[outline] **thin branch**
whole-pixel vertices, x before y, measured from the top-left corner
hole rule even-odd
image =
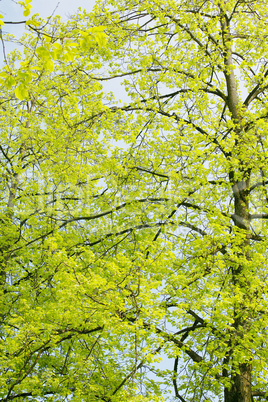
[[[5,46],[5,45],[2,34],[2,30],[0,27],[0,37],[2,45],[4,60],[7,66],[8,66],[8,63],[6,55]]]
[[[265,87],[261,88],[260,87],[261,83],[258,83],[248,95],[245,101],[244,100],[244,105],[247,107],[256,97],[266,89],[268,88],[267,84]],[[264,77],[265,79],[268,75],[268,70],[267,70],[264,75]]]
[[[24,20],[26,21],[3,21],[5,25],[6,24],[24,24],[28,21]]]
[[[260,397],[264,399],[264,400],[268,400],[268,392],[261,391],[255,390],[254,392],[253,390],[251,394],[253,398],[256,397]]]
[[[249,190],[248,189],[249,193],[256,188],[262,186],[266,186],[264,185],[268,184],[268,180],[262,182],[258,182],[251,186]]]

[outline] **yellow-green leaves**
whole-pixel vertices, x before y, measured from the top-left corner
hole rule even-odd
[[[93,35],[94,38],[100,48],[104,47],[106,45],[107,41],[107,36],[104,31],[105,30],[105,26],[96,26],[98,27],[94,27],[89,30],[88,31],[89,34]]]
[[[5,77],[6,77],[4,82],[5,82],[6,87],[9,89],[13,87],[16,83],[16,79],[11,75],[5,75]]]
[[[57,42],[56,42],[52,44],[52,50],[51,54],[53,59],[56,60],[60,58],[63,52],[63,48],[61,44]]]
[[[25,84],[22,84],[18,85],[15,89],[15,96],[20,100],[26,100],[28,96],[28,89],[26,85]]]
[[[96,378],[85,388],[81,381],[92,371],[95,359],[86,352],[83,342],[93,345],[95,336],[102,336],[103,328],[109,325],[111,318],[110,309],[104,314],[101,305],[112,306],[113,325],[115,329],[119,320],[116,315],[119,306],[124,307],[114,279],[110,279],[109,273],[101,276],[97,270],[102,270],[101,259],[96,262],[95,251],[87,248],[77,259],[77,251],[71,256],[71,247],[79,248],[83,235],[77,231],[78,220],[72,218],[92,213],[94,221],[98,208],[92,201],[102,186],[94,178],[104,170],[102,164],[106,156],[106,147],[103,142],[88,124],[80,121],[91,119],[93,114],[102,113],[102,93],[100,84],[79,71],[73,76],[73,67],[69,61],[75,56],[77,65],[92,69],[89,51],[83,53],[79,47],[80,31],[73,38],[66,26],[57,26],[59,37],[33,33],[22,40],[21,54],[17,51],[7,57],[7,64],[1,73],[1,106],[0,121],[1,147],[5,160],[0,169],[0,185],[3,198],[1,202],[1,250],[7,254],[13,248],[19,248],[17,263],[13,264],[6,255],[1,257],[1,295],[8,295],[0,300],[2,313],[6,316],[5,322],[1,322],[0,358],[1,374],[0,396],[4,398],[9,392],[16,395],[27,391],[34,397],[46,398],[47,390],[60,396],[73,395],[73,385],[77,382],[75,399],[80,395],[94,398],[94,390],[104,392],[103,380],[115,387],[118,381],[117,376],[109,383],[98,369]],[[59,218],[57,228],[50,225],[48,216]],[[67,381],[63,386],[61,377],[55,373],[60,369]],[[105,226],[100,221],[100,236],[105,235]],[[70,202],[70,213],[65,214],[67,197]],[[96,41],[90,51],[97,52],[99,48]],[[60,192],[51,202],[50,196],[53,192]],[[110,337],[111,330],[107,330],[104,338]],[[105,363],[105,355],[98,357]],[[31,274],[37,269],[34,279]],[[89,200],[81,204],[80,199]],[[20,235],[20,221],[23,228]],[[80,252],[84,249],[81,243]],[[107,270],[111,269],[107,263]]]
[[[85,31],[81,31],[81,35],[80,46],[82,50],[87,50],[93,46],[97,45],[96,44],[100,47],[104,47],[107,41],[107,37],[105,33],[104,32],[105,27],[100,26],[96,27],[90,28]]]
[[[4,25],[3,16],[4,15],[0,14],[0,27]]]
[[[25,23],[30,30],[32,45],[26,50],[27,60],[21,63],[20,68],[15,69],[7,64],[6,70],[1,73],[2,78],[8,89],[14,88],[15,96],[20,100],[27,100],[29,96],[29,82],[35,80],[40,71],[45,71],[51,74],[54,70],[55,66],[58,62],[68,63],[78,59],[85,53],[86,58],[89,58],[105,46],[107,40],[107,36],[104,32],[104,26],[86,28],[82,26],[74,31],[74,35],[69,31],[68,24],[61,23],[59,18],[55,18],[55,25],[52,31],[43,31],[41,27],[46,25],[37,14],[35,15]],[[24,6],[30,8],[30,2],[25,2]]]
[[[47,71],[52,72],[54,68],[53,59],[52,61],[52,56],[54,56],[54,52],[52,55],[51,53],[46,47],[42,46],[36,49],[36,52],[38,56],[42,63],[43,68],[49,70]]]
[[[22,38],[20,50],[8,55],[1,75],[0,146],[1,285],[0,396],[4,399],[38,395],[39,399],[86,401],[136,402],[171,401],[170,393],[176,393],[176,399],[191,401],[223,400],[230,390],[238,401],[243,390],[237,391],[244,371],[261,390],[266,380],[268,367],[267,336],[268,284],[267,153],[267,50],[264,32],[267,10],[263,0],[259,2],[206,2],[181,0],[133,1],[106,0],[91,13],[81,10],[67,22],[53,17],[45,21],[34,15],[26,24],[29,34]],[[106,84],[114,80],[114,94],[105,94]],[[165,371],[159,362],[164,355],[169,366]],[[252,388],[248,388],[246,394],[252,396]]]
[[[29,16],[32,6],[31,5],[31,1],[33,0],[22,0],[24,1],[19,1],[18,4],[20,4],[24,9],[23,15],[26,17]]]

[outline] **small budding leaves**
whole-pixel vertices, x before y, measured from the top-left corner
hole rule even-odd
[[[99,27],[90,28],[85,31],[80,31],[80,40],[77,42],[76,38],[60,38],[60,42],[56,41],[52,43],[53,39],[46,38],[42,45],[36,48],[35,53],[37,64],[33,62],[31,63],[37,67],[46,70],[50,73],[54,71],[54,63],[58,60],[66,62],[73,61],[78,53],[82,51],[87,51],[95,47],[104,48],[108,38],[104,32],[105,27],[101,26]],[[27,75],[22,70],[20,73],[19,81],[9,75],[5,80],[5,84],[10,88],[17,84],[15,91],[15,96],[20,100],[28,99],[28,85],[32,76],[30,66],[27,66]],[[41,23],[32,19],[27,25],[36,27]]]

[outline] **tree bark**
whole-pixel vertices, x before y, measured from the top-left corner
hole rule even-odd
[[[232,385],[231,389],[225,388],[224,397],[225,402],[252,402],[251,385],[251,371],[252,369],[250,364],[243,363],[239,367],[240,372],[232,377]]]

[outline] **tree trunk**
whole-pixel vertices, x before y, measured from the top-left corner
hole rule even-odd
[[[247,332],[249,324],[247,308],[247,299],[246,295],[250,295],[250,283],[247,282],[245,269],[242,264],[232,268],[232,281],[234,285],[234,289],[238,288],[239,290],[244,289],[244,297],[243,301],[234,306],[234,322],[233,326],[234,330],[234,343],[230,342],[230,348],[226,360],[230,361],[232,358],[232,348],[237,346]],[[246,170],[242,172],[247,179],[236,183],[233,187],[234,201],[234,208],[235,212],[234,217],[235,227],[245,230],[245,237],[240,246],[238,256],[244,257],[248,260],[250,259],[249,250],[250,243],[249,236],[249,198],[248,191],[250,187],[250,172]],[[237,372],[231,375],[231,389],[225,388],[224,393],[224,402],[252,402],[251,379],[252,365],[247,361],[235,362],[232,369]],[[226,372],[224,374],[226,377]]]
[[[243,363],[239,367],[240,371],[241,372],[232,377],[232,386],[230,390],[225,387],[224,398],[224,402],[252,402],[251,387],[251,369],[252,369],[250,364]]]

